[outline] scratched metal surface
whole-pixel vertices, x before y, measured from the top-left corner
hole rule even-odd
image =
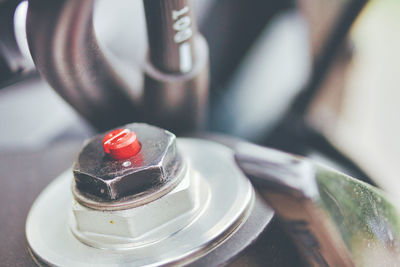
[[[26,151],[22,150],[11,152],[0,152],[0,230],[0,266],[36,266],[28,252],[25,237],[25,222],[27,214],[33,202],[46,185],[66,169],[70,167],[81,146],[80,140],[65,142],[60,142],[44,149],[33,151]],[[278,222],[274,220],[258,240],[241,254],[230,266],[272,266],[300,266],[300,258],[291,242],[281,229]]]

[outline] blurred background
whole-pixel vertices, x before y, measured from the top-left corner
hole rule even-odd
[[[400,2],[396,0],[272,0],[265,1],[255,0],[194,0],[198,28],[209,44],[210,80],[209,101],[206,124],[201,130],[178,133],[184,135],[205,135],[232,136],[294,153],[305,155],[341,170],[373,185],[377,185],[396,197],[400,197],[400,185],[398,159],[400,128],[398,117],[400,113],[400,50]],[[98,131],[58,94],[40,74],[33,62],[27,42],[26,28],[27,1],[0,0],[0,201],[11,202],[19,207],[21,222],[34,198],[47,183],[71,165],[84,140]],[[141,94],[143,83],[142,71],[148,44],[144,11],[142,1],[122,0],[117,1],[97,0],[94,11],[94,28],[100,47],[116,72],[129,84],[133,94]],[[11,206],[0,211],[3,217],[14,212]],[[18,191],[29,192],[23,196],[15,197]],[[10,246],[23,247],[17,241]]]

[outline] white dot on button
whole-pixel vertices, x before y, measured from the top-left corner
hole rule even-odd
[[[124,167],[128,167],[131,166],[132,163],[130,161],[127,161],[123,162],[122,166]]]

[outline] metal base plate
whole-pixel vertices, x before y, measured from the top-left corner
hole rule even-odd
[[[252,186],[247,179],[238,169],[233,160],[233,154],[231,150],[221,145],[205,141],[190,139],[178,139],[178,147],[183,156],[188,160],[193,169],[200,173],[202,177],[209,186],[212,193],[204,212],[185,228],[162,240],[142,246],[121,250],[102,250],[90,247],[77,240],[72,234],[68,223],[71,218],[71,207],[74,200],[70,191],[72,179],[70,172],[65,173],[52,182],[41,194],[33,205],[27,219],[26,228],[26,237],[32,253],[39,262],[51,265],[62,266],[114,266],[127,265],[134,266],[176,264],[184,264],[192,262],[208,253],[224,241],[242,224],[246,221],[254,201],[254,194]]]

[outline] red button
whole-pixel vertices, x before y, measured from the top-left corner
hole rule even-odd
[[[135,155],[139,152],[141,147],[139,142],[135,133],[128,129],[118,129],[109,133],[104,137],[103,142],[103,146],[105,153],[109,155],[112,159],[121,160],[129,158]]]

